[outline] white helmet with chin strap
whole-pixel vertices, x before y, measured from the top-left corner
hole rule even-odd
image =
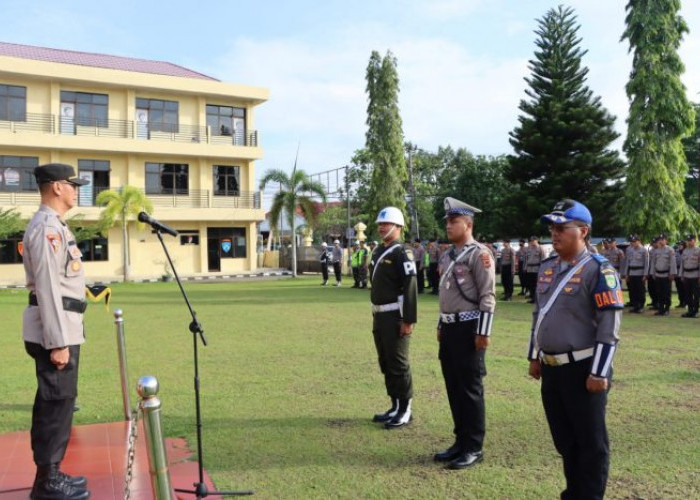
[[[375,222],[378,223],[389,223],[397,225],[402,227],[405,226],[404,218],[403,214],[401,210],[395,207],[390,206],[385,208],[380,211]]]

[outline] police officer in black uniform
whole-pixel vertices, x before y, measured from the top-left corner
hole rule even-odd
[[[612,375],[612,363],[619,339],[618,335],[624,301],[618,274],[609,262],[599,254],[590,254],[586,244],[591,229],[592,217],[588,209],[579,202],[567,199],[556,204],[552,212],[542,217],[542,222],[550,225],[554,249],[558,255],[544,261],[539,272],[529,354],[529,374],[538,381],[541,377],[541,398],[554,443],[563,460],[566,488],[561,495],[561,499],[580,499],[603,500],[609,469],[609,444],[605,418],[608,392]]]
[[[81,257],[75,238],[62,218],[66,212],[77,204],[78,187],[89,183],[76,176],[72,166],[63,164],[48,164],[37,167],[34,172],[41,196],[41,205],[29,223],[23,238],[23,261],[29,293],[29,304],[23,313],[23,336],[26,351],[34,360],[38,388],[35,397],[32,415],[31,444],[37,471],[30,497],[35,500],[85,500],[91,495],[86,488],[87,479],[82,476],[69,476],[59,469],[68,445],[77,390],[80,345],[85,341],[83,329],[83,313],[86,307],[84,270]]]
[[[391,402],[391,407],[386,412],[374,415],[373,421],[384,423],[385,428],[392,429],[407,425],[411,421],[413,391],[411,371],[409,361],[409,341],[414,325],[417,321],[417,296],[416,267],[411,250],[403,245],[400,240],[405,221],[402,213],[397,207],[387,207],[380,211],[376,221],[382,242],[373,252],[370,264],[371,298],[373,317],[373,334],[381,371],[385,379],[386,390]]]
[[[328,284],[329,274],[328,269],[331,264],[332,266],[332,252],[328,248],[326,241],[321,244],[321,252],[319,256],[320,263],[323,280],[321,286],[327,286]]]

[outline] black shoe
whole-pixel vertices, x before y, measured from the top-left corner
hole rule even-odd
[[[90,492],[84,488],[73,486],[67,478],[69,477],[61,472],[56,464],[46,467],[38,467],[36,478],[29,497],[33,500],[87,500],[90,496]]]
[[[87,485],[87,478],[83,476],[71,476],[59,470],[59,474],[72,486],[78,488],[85,488]]]
[[[436,453],[434,456],[434,460],[438,462],[450,462],[455,459],[463,452],[461,447],[456,443],[447,449],[441,452]]]
[[[374,415],[372,421],[375,422],[386,422],[390,420],[397,414],[398,410],[398,399],[392,399],[392,405],[390,409],[383,413],[377,414]]]
[[[457,470],[466,468],[471,467],[480,462],[483,461],[483,454],[482,450],[477,452],[463,452],[458,455],[455,459],[448,463],[447,468],[450,469]]]
[[[639,308],[635,308],[631,310],[630,313],[638,314],[642,314],[643,313],[643,309]]]
[[[534,299],[531,299],[527,300],[527,303],[532,304],[536,303],[535,302],[535,300]]]
[[[674,307],[679,308],[685,308],[686,306],[686,304],[680,303],[676,306]]]
[[[408,425],[412,420],[412,416],[411,405],[412,399],[406,400],[399,400],[398,410],[396,414],[389,420],[383,425],[387,429],[394,429],[402,427]]]

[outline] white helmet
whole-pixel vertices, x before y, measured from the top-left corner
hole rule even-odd
[[[323,247],[327,247],[327,243],[326,242],[322,242],[321,246]]]
[[[338,244],[341,242],[337,239],[333,241],[334,244]]]
[[[404,217],[402,211],[395,207],[389,207],[384,208],[380,211],[375,222],[378,223],[389,223],[404,227],[405,224],[404,221]]]

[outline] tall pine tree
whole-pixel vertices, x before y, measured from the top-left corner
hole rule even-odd
[[[405,212],[406,181],[408,177],[403,148],[402,122],[398,104],[399,82],[396,59],[390,51],[382,59],[378,52],[373,51],[366,71],[368,101],[367,116],[366,148],[372,165],[372,171],[369,191],[364,211],[368,214],[372,223],[379,210],[387,206],[395,206]]]
[[[538,222],[539,216],[563,198],[573,198],[587,205],[592,211],[597,234],[617,231],[614,206],[620,195],[620,182],[624,169],[624,162],[610,145],[619,135],[613,128],[615,118],[602,106],[600,97],[594,96],[586,84],[588,69],[582,65],[582,59],[586,52],[580,48],[579,27],[573,9],[560,7],[548,11],[538,23],[535,56],[529,65],[531,76],[525,79],[529,87],[525,92],[528,98],[520,102],[519,124],[510,134],[515,154],[508,157],[510,167],[507,177],[515,186],[509,204],[513,228],[521,235],[542,233],[542,228]]]
[[[622,216],[626,228],[647,238],[662,232],[673,235],[689,228],[697,216],[684,200],[683,191],[688,168],[681,140],[692,133],[694,121],[694,111],[686,96],[685,88],[680,79],[684,66],[677,52],[684,33],[688,32],[688,26],[679,14],[680,0],[630,0],[627,5],[626,28],[622,38],[628,40],[633,57],[632,71],[626,89],[630,104],[627,138],[623,146],[629,160]]]

